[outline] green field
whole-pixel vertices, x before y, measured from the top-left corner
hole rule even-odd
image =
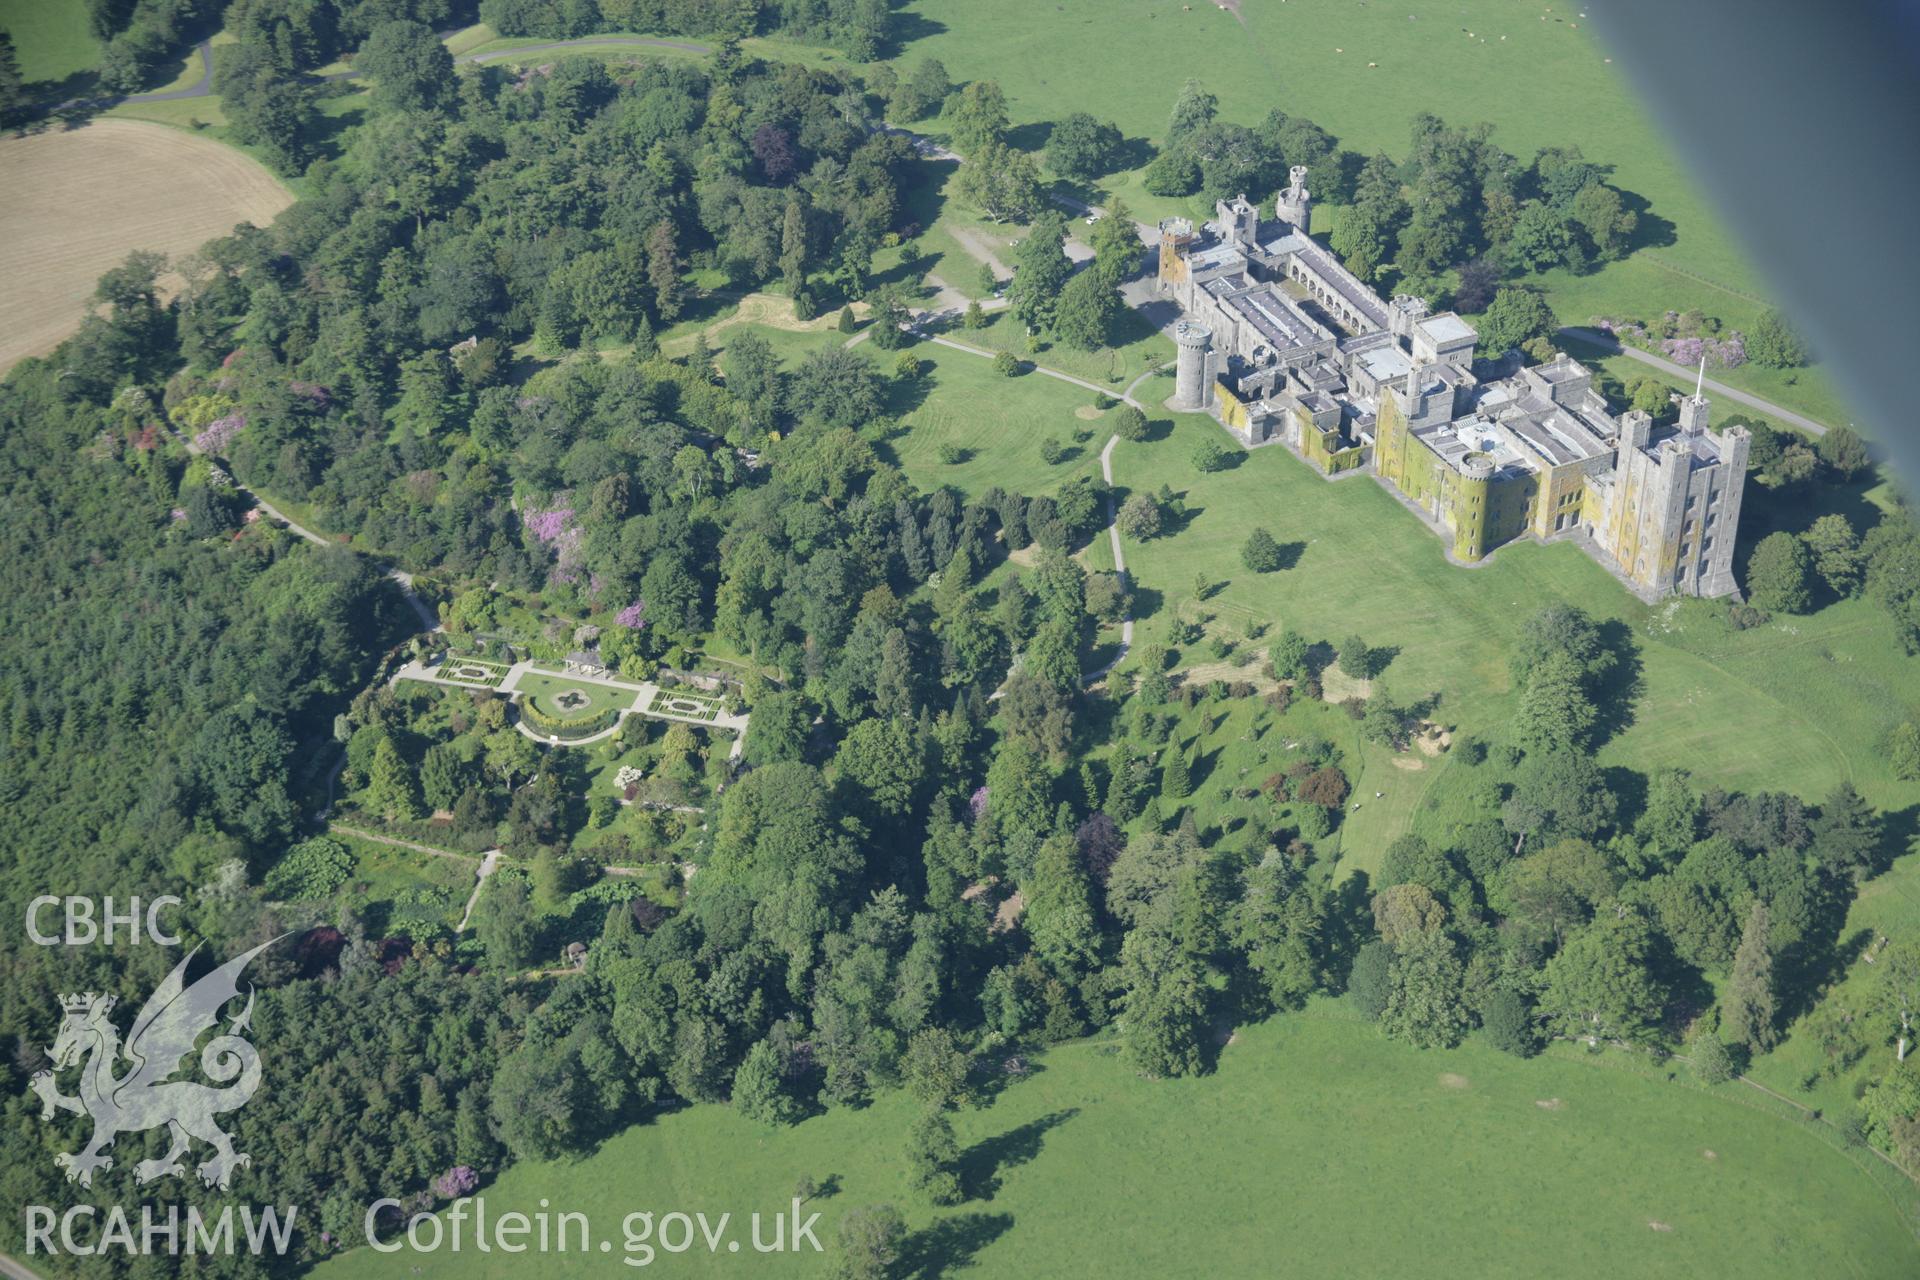
[[[1326,1005],[1240,1032],[1211,1077],[1171,1082],[1142,1081],[1099,1040],[1057,1048],[988,1107],[955,1116],[974,1200],[937,1216],[905,1195],[903,1147],[913,1103],[892,1093],[864,1112],[839,1111],[773,1132],[718,1106],[697,1106],[616,1135],[584,1162],[520,1165],[485,1190],[490,1214],[548,1204],[589,1214],[597,1237],[614,1241],[612,1256],[542,1255],[544,1276],[620,1275],[620,1219],[633,1210],[733,1212],[743,1237],[749,1212],[785,1207],[799,1178],[838,1182],[839,1192],[821,1201],[820,1239],[832,1250],[834,1224],[849,1207],[894,1200],[909,1217],[912,1276],[1428,1275],[1439,1257],[1453,1276],[1581,1275],[1598,1260],[1609,1274],[1640,1276],[1912,1276],[1920,1254],[1902,1216],[1914,1212],[1912,1191],[1878,1181],[1815,1131],[1746,1104],[1735,1086],[1716,1096],[1575,1053],[1525,1063],[1472,1044],[1450,1053],[1410,1051]],[[378,1255],[364,1248],[319,1269],[323,1278],[517,1275],[513,1260],[462,1253]],[[713,1259],[697,1250],[657,1259],[678,1274],[723,1275],[747,1270],[723,1250]],[[744,1252],[757,1275],[825,1275],[831,1257],[763,1257]]]
[[[30,87],[38,84],[44,87],[95,67],[102,49],[89,28],[86,6],[78,2],[64,3],[59,0],[0,0],[0,30],[10,34],[23,77]]]
[[[1888,730],[1920,700],[1920,688],[1886,618],[1867,601],[1849,601],[1742,633],[1727,629],[1715,605],[1692,600],[1645,607],[1573,544],[1512,543],[1474,569],[1447,563],[1441,541],[1366,474],[1330,482],[1279,446],[1251,451],[1230,470],[1202,477],[1190,462],[1196,444],[1221,430],[1208,419],[1183,416],[1167,438],[1117,446],[1113,463],[1116,486],[1172,487],[1191,511],[1184,529],[1127,548],[1128,566],[1143,589],[1135,638],[1142,644],[1164,639],[1175,609],[1191,610],[1196,566],[1227,582],[1203,607],[1218,616],[1214,628],[1238,639],[1249,621],[1296,628],[1310,639],[1339,643],[1349,633],[1398,651],[1380,679],[1401,703],[1439,693],[1437,720],[1497,738],[1515,705],[1508,665],[1519,628],[1540,605],[1558,598],[1628,628],[1641,653],[1642,681],[1631,724],[1605,747],[1601,760],[1645,771],[1668,765],[1688,768],[1700,786],[1782,789],[1815,799],[1846,777],[1882,809],[1901,809],[1920,800],[1920,788],[1893,779],[1878,748]],[[1415,808],[1456,783],[1463,768],[1439,759],[1409,771],[1381,748],[1357,746],[1362,809],[1348,824],[1348,845],[1377,852],[1406,827]],[[1299,553],[1294,567],[1261,576],[1240,569],[1237,549],[1256,525]]]
[[[1727,232],[1581,16],[1581,6],[1478,0],[1388,5],[1349,0],[1245,0],[1228,11],[1212,2],[1185,6],[1153,0],[1068,0],[1038,7],[1015,0],[911,0],[901,19],[911,35],[901,60],[938,56],[957,83],[986,77],[1002,84],[1015,126],[1053,121],[1077,109],[1116,122],[1129,139],[1159,139],[1180,86],[1191,75],[1218,97],[1222,118],[1255,125],[1274,107],[1314,119],[1354,152],[1405,157],[1413,115],[1428,111],[1458,126],[1495,121],[1494,141],[1525,162],[1542,146],[1578,144],[1589,159],[1611,167],[1610,182],[1647,200],[1652,218],[1640,250],[1590,276],[1551,275],[1544,280],[1562,322],[1582,323],[1597,313],[1700,309],[1736,328],[1750,328],[1765,304],[1766,284]],[[1842,404],[1819,371],[1803,371],[1791,386],[1781,374],[1748,366],[1725,375],[1727,381],[1828,420],[1846,420]],[[1145,193],[1135,172],[1108,183],[1144,219],[1197,209]],[[1038,146],[1042,130],[1015,130],[1017,143]],[[1324,233],[1332,222],[1316,217],[1315,230]]]

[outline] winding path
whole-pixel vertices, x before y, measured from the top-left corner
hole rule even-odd
[[[484,882],[496,870],[503,852],[497,848],[486,852],[477,869],[475,886],[464,908],[462,917],[456,928],[455,933],[463,933],[467,928],[484,886]]]
[[[1120,438],[1116,435],[1109,437],[1100,455],[1103,478],[1108,487],[1106,498],[1107,530],[1116,572],[1124,588],[1128,581],[1123,548],[1117,525],[1117,508],[1111,488],[1113,483],[1112,453]],[[1132,645],[1133,621],[1129,610],[1121,619],[1121,640],[1114,657],[1102,667],[1086,676],[1084,685],[1090,688],[1106,678],[1127,656]],[[997,353],[939,335],[915,329],[915,324],[938,318],[937,314],[924,312],[906,326],[918,336],[934,344],[984,358],[992,359]],[[1108,388],[1065,372],[1029,362],[1032,371],[1093,391],[1103,396],[1113,395]],[[1116,398],[1144,412],[1147,408],[1135,399],[1133,393],[1141,384],[1157,375],[1160,370],[1149,370],[1137,376]],[[989,701],[1000,699],[1004,692],[1004,684],[989,696]]]
[[[266,515],[303,539],[320,546],[338,546],[343,545],[301,525],[233,476],[233,469],[226,459],[213,454],[207,454],[221,464],[235,490],[246,495]],[[444,631],[444,625],[433,610],[429,609],[414,589],[414,575],[391,565],[385,567],[385,576],[396,584],[426,632]],[[203,451],[188,437],[168,423],[165,429],[191,454],[199,455]]]
[[[196,52],[201,62],[201,77],[193,85],[177,90],[130,94],[114,100],[119,103],[148,103],[192,99],[210,95],[213,70],[213,56],[211,42],[204,39],[196,45]]]
[[[386,566],[386,577],[398,586],[403,596],[421,622],[424,630],[431,632],[444,631],[444,626],[435,612],[429,609],[414,589],[414,575],[393,566]],[[265,514],[304,539],[322,546],[342,545],[300,525],[236,479],[232,482],[236,489],[248,495]]]
[[[1112,490],[1113,478],[1111,458],[1119,436],[1110,436],[1100,455],[1102,474],[1108,488],[1105,498],[1108,521],[1107,531],[1116,572],[1124,586],[1128,580],[1121,538],[1117,526],[1117,508]],[[1120,645],[1113,658],[1104,666],[1090,675],[1088,683],[1093,684],[1103,680],[1125,659],[1131,648],[1134,624],[1129,611],[1122,616]],[[1130,394],[1126,399],[1132,403]]]

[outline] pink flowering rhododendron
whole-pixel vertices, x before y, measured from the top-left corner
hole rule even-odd
[[[431,1190],[438,1196],[445,1199],[453,1199],[469,1194],[478,1184],[478,1178],[476,1173],[470,1166],[460,1165],[451,1168],[434,1180]]]
[[[1743,336],[1736,332],[1723,339],[1699,338],[1701,337],[1664,339],[1661,348],[1663,353],[1674,362],[1690,368],[1697,368],[1703,360],[1710,366],[1722,368],[1734,368],[1745,362],[1746,356]]]
[[[568,534],[574,513],[571,508],[558,507],[547,511],[539,511],[529,508],[522,521],[536,540],[544,544],[552,544]]]
[[[202,453],[222,454],[247,423],[244,413],[237,412],[210,422],[194,439],[194,444]]]
[[[556,562],[550,576],[556,582],[574,583],[580,581],[584,551],[582,533],[575,519],[575,511],[570,507],[559,506],[543,512],[530,507],[522,512],[523,524],[536,541],[553,549],[556,555]]]
[[[644,611],[644,600],[636,600],[618,612],[615,620],[619,625],[633,629],[637,629],[645,626]]]
[[[972,822],[976,824],[983,819],[987,812],[989,795],[989,788],[983,784],[971,796],[969,802],[970,817]]]

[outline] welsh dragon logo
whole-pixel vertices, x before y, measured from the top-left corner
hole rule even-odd
[[[199,1051],[200,1069],[215,1085],[171,1079],[203,1033],[218,1026],[223,1008],[239,995],[238,980],[246,965],[272,941],[235,957],[188,986],[185,973],[198,947],[182,959],[143,1005],[124,1044],[109,1016],[116,1002],[112,995],[89,993],[62,996],[64,1019],[50,1054],[55,1069],[37,1072],[29,1085],[42,1101],[42,1119],[53,1118],[56,1109],[89,1116],[95,1124],[92,1138],[79,1153],[55,1156],[69,1180],[90,1188],[95,1171],[110,1171],[114,1161],[104,1153],[119,1135],[167,1126],[172,1145],[162,1158],[139,1161],[134,1172],[139,1184],[186,1173],[181,1160],[196,1138],[214,1150],[196,1169],[205,1185],[227,1190],[235,1168],[251,1164],[214,1118],[242,1107],[260,1087],[262,1072],[258,1052],[241,1034],[249,1029],[254,997],[249,985],[245,1009]],[[82,1062],[77,1096],[62,1095],[54,1075]],[[114,1074],[122,1056],[127,1064],[123,1074]]]

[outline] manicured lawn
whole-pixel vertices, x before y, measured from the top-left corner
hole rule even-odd
[[[1190,515],[1183,529],[1126,549],[1129,566],[1141,588],[1136,640],[1141,645],[1164,639],[1175,608],[1192,607],[1196,566],[1228,582],[1203,606],[1236,638],[1253,619],[1337,644],[1349,633],[1398,650],[1380,679],[1401,703],[1440,693],[1437,719],[1492,738],[1501,735],[1516,701],[1509,670],[1515,640],[1526,618],[1550,600],[1565,600],[1629,629],[1642,658],[1641,690],[1633,702],[1633,722],[1604,748],[1602,761],[1642,769],[1687,767],[1701,786],[1782,789],[1814,800],[1848,777],[1880,808],[1899,809],[1920,800],[1920,788],[1893,778],[1877,745],[1917,696],[1913,670],[1875,606],[1852,601],[1741,633],[1728,630],[1712,604],[1689,602],[1648,609],[1573,545],[1510,544],[1476,569],[1449,564],[1438,539],[1367,475],[1327,482],[1279,446],[1241,455],[1235,468],[1203,477],[1190,461],[1196,444],[1221,430],[1209,420],[1183,416],[1167,438],[1115,448],[1116,485],[1171,488],[1184,496]],[[1445,789],[1458,766],[1431,760],[1418,772],[1394,767],[1386,752],[1364,747],[1365,768],[1354,784],[1363,809],[1349,822],[1345,846],[1376,856],[1431,787]],[[1256,525],[1298,553],[1294,567],[1260,576],[1239,568],[1238,549]]]
[[[891,1200],[908,1216],[913,1276],[1532,1276],[1601,1273],[1638,1276],[1911,1276],[1920,1258],[1914,1239],[1888,1191],[1812,1130],[1746,1104],[1577,1054],[1521,1061],[1478,1046],[1424,1054],[1391,1042],[1330,1004],[1242,1031],[1209,1078],[1154,1083],[1140,1079],[1100,1040],[1056,1048],[990,1106],[954,1116],[974,1200],[936,1214],[906,1190],[903,1147],[914,1104],[896,1092],[862,1112],[840,1111],[776,1132],[715,1106],[696,1106],[617,1135],[584,1162],[520,1165],[485,1191],[489,1215],[536,1206],[587,1213],[611,1254],[542,1256],[542,1275],[611,1276],[622,1273],[620,1219],[630,1211],[731,1213],[743,1239],[748,1214],[786,1206],[800,1177],[837,1181],[839,1192],[814,1204],[828,1255],[755,1256],[754,1271],[770,1275],[826,1275],[837,1221],[849,1208]],[[320,1277],[507,1276],[525,1262],[474,1254],[378,1254],[363,1248],[319,1269]],[[741,1269],[725,1248],[666,1257],[677,1274],[724,1275]]]
[[[1510,0],[1455,0],[1444,8],[1245,0],[1231,13],[1214,4],[1176,5],[1154,0],[1080,0],[1036,6],[1017,0],[910,0],[900,19],[911,33],[899,62],[938,56],[957,82],[986,77],[1002,84],[1021,145],[1043,142],[1044,125],[1078,109],[1117,123],[1129,139],[1160,139],[1183,80],[1194,75],[1219,98],[1221,117],[1254,126],[1274,107],[1314,119],[1355,153],[1406,156],[1412,116],[1429,111],[1458,126],[1497,121],[1496,142],[1525,162],[1541,147],[1577,144],[1589,159],[1611,167],[1611,182],[1649,202],[1641,251],[1591,276],[1546,278],[1556,312],[1572,323],[1615,308],[1643,314],[1697,307],[1739,328],[1751,328],[1767,289],[1638,101],[1575,6],[1514,5]],[[1816,374],[1787,387],[1777,375],[1742,371],[1739,384],[1818,416],[1839,417],[1837,399]],[[1203,209],[1146,194],[1135,171],[1102,184],[1145,218]]]
[[[909,429],[886,442],[896,461],[922,490],[949,484],[972,496],[996,485],[1031,496],[1048,493],[1073,476],[1098,472],[1098,454],[1111,430],[1101,431],[1101,418],[1080,416],[1079,409],[1091,409],[1095,393],[1030,370],[1010,379],[996,371],[988,358],[923,342],[910,349],[931,371],[923,375],[924,387],[905,389],[899,413]],[[1040,453],[1043,440],[1052,436],[1070,451],[1059,463],[1047,464]],[[951,464],[941,461],[940,448],[946,444],[966,451],[963,460]],[[973,342],[976,331],[958,331],[956,341]],[[1086,441],[1073,440],[1078,431],[1092,432]]]
[[[602,684],[574,680],[561,675],[531,671],[523,674],[515,685],[516,692],[525,694],[542,714],[562,720],[584,720],[609,710],[631,707],[637,695],[633,689],[624,689]]]
[[[1116,398],[1133,379],[1156,363],[1170,367],[1176,354],[1172,343],[1129,307],[1121,309],[1116,327],[1119,346],[1086,352],[1058,343],[1048,343],[1037,353],[1030,348],[1022,326],[1007,312],[989,313],[989,324],[981,329],[956,328],[946,335],[957,341],[994,351],[1007,350],[1024,360],[1034,361],[1108,388]]]
[[[450,53],[456,57],[470,52],[498,38],[493,28],[485,24],[477,24],[448,36],[443,42]]]

